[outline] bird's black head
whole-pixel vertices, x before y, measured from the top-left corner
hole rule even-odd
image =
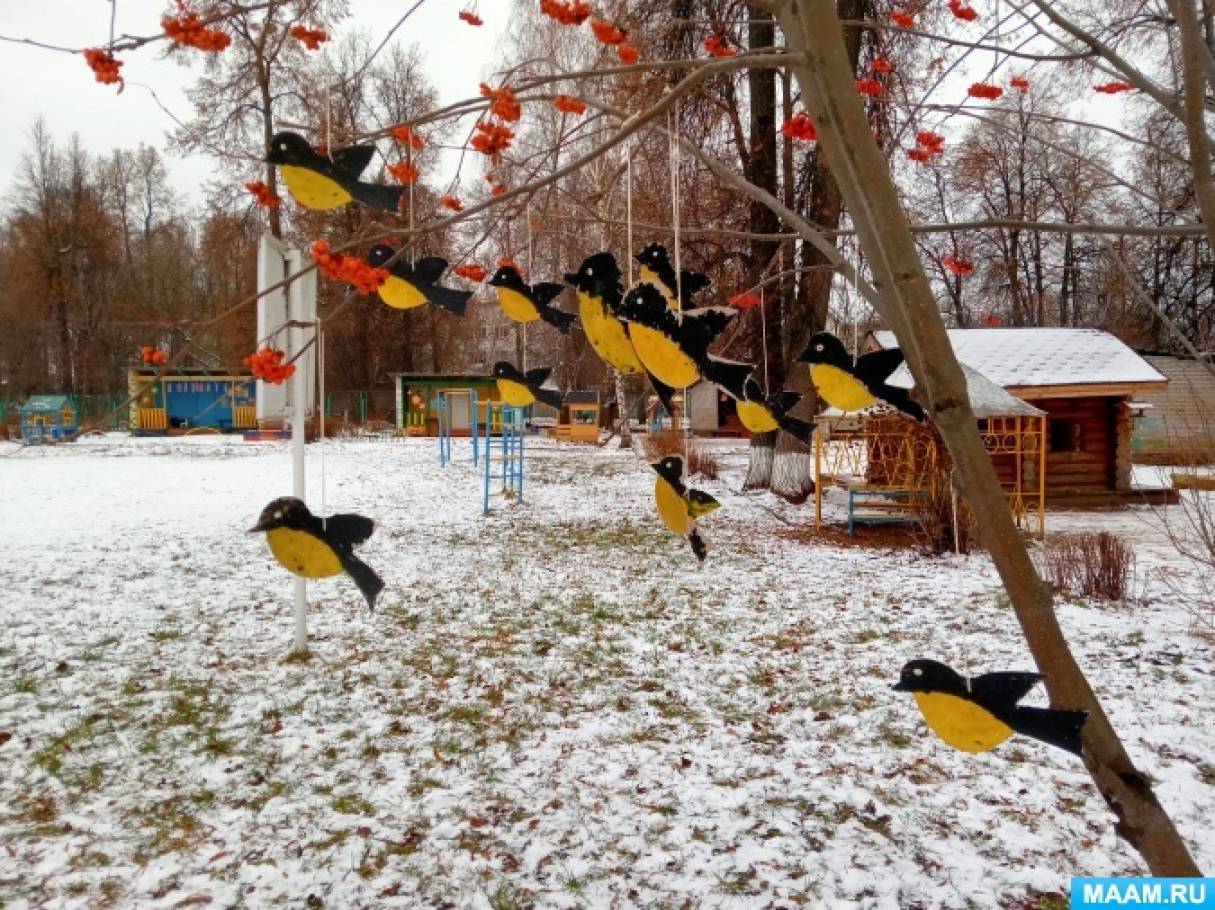
[[[761,387],[754,376],[748,376],[743,386],[742,393],[742,398],[747,401],[765,403],[765,396]]]
[[[265,162],[278,165],[289,164],[300,164],[321,159],[304,137],[294,132],[285,131],[275,134],[272,139]]]
[[[374,267],[379,268],[384,267],[384,265],[397,251],[391,247],[385,244],[376,244],[370,250],[367,257],[367,261]]]
[[[577,273],[565,273],[564,278],[566,283],[587,294],[603,295],[607,291],[619,287],[620,271],[615,259],[610,253],[602,252],[591,256],[584,260]]]
[[[678,486],[682,483],[683,469],[683,457],[678,455],[670,455],[657,462],[651,463],[651,467],[665,480],[674,486]]]
[[[500,266],[493,276],[489,279],[488,284],[497,287],[504,287],[512,290],[521,291],[527,288],[520,272],[516,268],[509,266]]]
[[[947,665],[931,659],[918,659],[908,662],[902,669],[899,681],[892,688],[898,691],[921,692],[937,692],[964,695],[967,690],[965,679]]]
[[[632,288],[616,308],[615,315],[619,318],[640,323],[644,325],[657,325],[667,310],[666,298],[650,283],[639,283]]]
[[[826,364],[844,368],[851,367],[853,362],[846,349],[840,339],[828,332],[820,332],[813,335],[807,347],[798,359],[802,362],[814,364]]]
[[[312,516],[304,501],[294,497],[281,497],[270,502],[263,510],[256,525],[249,529],[249,533],[262,532],[284,527],[291,528],[303,528],[307,523],[307,519]]]
[[[666,247],[658,243],[650,243],[634,256],[638,262],[657,271],[664,269],[671,269],[669,257]]]
[[[495,363],[492,372],[492,376],[496,379],[504,379],[519,382],[524,382],[525,378],[521,372],[512,364],[507,361],[503,360]]]

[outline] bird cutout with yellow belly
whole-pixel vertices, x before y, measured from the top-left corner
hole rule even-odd
[[[282,497],[271,502],[263,510],[256,525],[249,532],[264,532],[272,554],[281,565],[293,574],[312,579],[332,577],[343,572],[349,575],[363,594],[372,610],[384,584],[378,574],[354,555],[353,548],[363,543],[373,534],[375,525],[372,520],[358,514],[337,514],[323,520],[312,514],[304,502],[296,497]]]
[[[703,491],[688,488],[683,481],[683,457],[672,454],[651,465],[657,474],[654,491],[656,508],[661,519],[669,530],[688,540],[694,554],[702,563],[707,554],[707,543],[700,534],[697,525],[698,520],[718,508],[721,503]]]
[[[770,396],[766,396],[753,376],[748,378],[741,388],[722,388],[725,392],[735,399],[737,414],[741,423],[751,434],[763,434],[780,428],[809,446],[813,429],[809,422],[787,415],[801,400],[803,395],[791,390],[785,390]]]
[[[732,308],[702,308],[677,312],[669,309],[660,291],[650,283],[639,283],[631,289],[617,308],[616,315],[628,324],[629,338],[643,366],[661,382],[674,388],[690,387],[702,377],[724,387],[741,387],[753,370],[753,365],[718,358],[708,353],[709,346],[738,312]]]
[[[846,412],[860,410],[882,401],[918,420],[924,420],[924,411],[910,396],[908,390],[887,384],[886,380],[904,361],[901,351],[894,349],[877,351],[854,358],[847,351],[840,339],[826,331],[814,334],[798,361],[810,364],[810,379],[819,395],[831,406]]]
[[[635,256],[639,264],[639,282],[650,284],[657,288],[666,299],[668,308],[675,310],[685,310],[694,308],[693,300],[696,295],[710,287],[712,282],[704,273],[681,269],[678,287],[675,278],[675,271],[665,247],[657,243],[651,243]],[[678,289],[678,303],[676,296]]]
[[[563,334],[568,334],[571,326],[576,317],[553,306],[551,301],[565,289],[563,284],[543,282],[528,286],[517,269],[509,265],[500,267],[487,283],[497,289],[498,302],[504,314],[514,322],[526,324],[542,320],[550,324]]]
[[[618,264],[609,252],[596,253],[584,260],[577,273],[565,273],[564,280],[576,290],[582,327],[594,351],[607,364],[623,374],[644,373],[669,414],[675,413],[673,400],[675,389],[662,382],[642,366],[629,336],[626,324],[615,315],[619,307],[623,292]]]
[[[429,302],[457,316],[463,316],[472,292],[445,287],[438,284],[448,265],[447,261],[440,257],[425,257],[412,264],[400,258],[386,265],[398,251],[384,244],[377,244],[369,251],[368,260],[372,267],[389,269],[390,277],[378,288],[378,294],[387,305],[396,309],[407,310],[421,306]]]
[[[993,672],[970,678],[964,677],[943,663],[928,659],[916,659],[905,664],[894,690],[912,692],[926,723],[941,739],[954,748],[971,753],[990,751],[1017,732],[1078,755],[1082,754],[1080,734],[1088,713],[1083,711],[1022,706],[1017,703],[1044,677],[1034,672]]]
[[[327,211],[354,201],[387,212],[397,212],[405,188],[364,182],[358,179],[370,163],[375,153],[374,145],[350,146],[334,151],[328,156],[319,155],[301,135],[291,132],[280,132],[273,136],[265,162],[278,166],[291,196],[301,205],[314,210]]]
[[[556,389],[542,387],[552,373],[551,367],[535,368],[524,373],[507,361],[497,361],[492,372],[502,401],[513,407],[527,408],[538,400],[554,408],[560,409],[562,402],[562,396]]]

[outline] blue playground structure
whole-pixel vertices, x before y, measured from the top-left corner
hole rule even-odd
[[[468,417],[470,424],[470,437],[472,446],[473,464],[477,465],[479,461],[478,400],[477,389],[453,390],[440,389],[436,391],[436,396],[432,403],[433,412],[437,418],[437,436],[439,444],[439,458],[441,467],[445,467],[451,460],[451,448],[453,421],[453,396],[468,396]]]
[[[485,456],[484,463],[483,513],[488,515],[492,480],[501,480],[501,490],[492,494],[514,499],[517,503],[523,500],[524,458],[524,441],[527,409],[514,407],[498,402],[487,402],[484,437]]]
[[[30,397],[19,409],[21,420],[21,431],[22,441],[27,444],[46,443],[56,442],[77,432],[79,427],[75,406],[69,396],[59,395],[36,395]]]

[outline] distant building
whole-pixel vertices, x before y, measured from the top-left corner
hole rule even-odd
[[[1142,395],[1142,413],[1135,425],[1132,438],[1132,450],[1136,461],[1170,464],[1208,464],[1215,460],[1215,378],[1206,366],[1191,357],[1172,354],[1144,353],[1142,358],[1168,379],[1168,386],[1163,390]]]

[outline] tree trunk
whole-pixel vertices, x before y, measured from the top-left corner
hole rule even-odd
[[[620,449],[632,449],[631,424],[626,395],[625,385],[623,375],[619,370],[612,370],[614,380],[615,394],[618,406],[618,414],[620,422]]]
[[[1035,662],[1044,674],[1052,706],[1088,711],[1082,735],[1085,765],[1118,820],[1115,829],[1139,851],[1154,876],[1197,876],[1200,872],[1176,829],[1156,799],[1148,780],[1135,768],[1069,648],[1055,616],[1050,590],[1040,579],[1017,530],[969,404],[964,377],[951,346],[884,155],[872,139],[871,128],[855,86],[833,0],[778,0],[774,5],[790,50],[802,58],[792,66],[833,167],[871,268],[879,312],[896,333],[920,394],[956,465],[960,487],[976,518],[980,536],[1000,575]]]
[[[751,435],[748,464],[748,472],[743,486],[743,490],[768,489],[771,484],[774,461],[775,447],[775,442],[778,431],[756,434]]]

